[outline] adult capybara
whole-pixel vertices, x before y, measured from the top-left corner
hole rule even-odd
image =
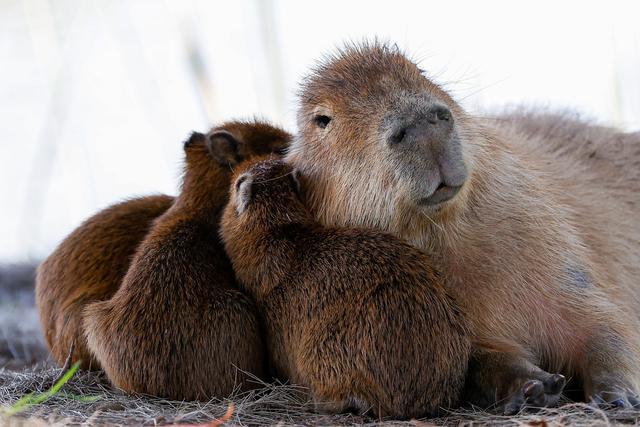
[[[100,369],[100,365],[87,349],[81,320],[82,311],[89,303],[107,300],[115,293],[127,271],[136,249],[149,230],[154,220],[168,210],[175,198],[165,195],[153,195],[129,200],[110,206],[88,219],[69,235],[39,267],[36,282],[36,301],[45,338],[54,360],[60,364],[64,363],[73,345],[72,362],[80,360],[82,369]],[[220,126],[241,142],[238,153],[232,153],[231,166],[235,165],[239,159],[255,154],[271,151],[282,153],[291,136],[282,130],[262,122],[229,121]]]
[[[527,114],[488,120],[467,114],[453,98],[429,79],[397,48],[374,43],[346,47],[320,65],[302,84],[298,122],[300,132],[286,159],[300,170],[305,186],[305,201],[322,224],[372,227],[387,231],[426,251],[451,292],[468,315],[480,362],[470,384],[476,404],[486,405],[497,400],[505,404],[506,412],[517,411],[523,403],[542,405],[555,404],[565,378],[545,371],[567,374],[581,381],[586,399],[622,406],[636,405],[640,368],[639,329],[640,285],[640,136],[554,117],[540,118]]]
[[[284,147],[287,142],[286,136],[275,129],[270,135],[249,146],[221,126],[208,136],[196,133],[185,143],[186,165],[181,192],[169,210],[157,219],[139,246],[119,289],[109,300],[91,303],[84,310],[84,328],[88,347],[103,368],[112,383],[125,391],[149,394],[177,400],[203,400],[229,396],[237,388],[248,388],[246,373],[262,377],[265,358],[263,343],[253,301],[236,287],[233,270],[218,236],[218,222],[228,196],[231,165],[246,158],[271,152],[274,146]]]
[[[221,223],[221,234],[241,287],[254,297],[263,318],[272,369],[276,375],[308,387],[319,409],[336,413],[348,409],[364,412],[370,410],[379,417],[409,418],[432,414],[441,406],[449,406],[457,400],[463,385],[470,352],[470,343],[464,318],[423,253],[394,237],[378,231],[349,228],[322,227],[312,217],[298,198],[297,184],[291,168],[282,161],[266,161],[236,171],[235,185]]]

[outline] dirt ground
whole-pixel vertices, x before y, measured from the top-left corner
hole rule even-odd
[[[41,393],[49,390],[61,374],[61,369],[52,365],[43,342],[33,298],[33,265],[0,266],[0,425],[9,427],[54,425],[103,426],[164,425],[168,424],[191,425],[219,425],[222,418],[229,425],[258,426],[269,425],[292,426],[352,426],[356,425],[377,426],[482,425],[515,426],[527,425],[544,427],[569,425],[586,426],[598,426],[640,423],[640,411],[624,410],[600,411],[579,403],[569,403],[559,408],[507,417],[476,409],[466,409],[446,413],[436,419],[398,422],[370,419],[353,415],[329,416],[315,413],[304,390],[296,386],[277,384],[263,384],[257,391],[233,396],[229,400],[204,402],[174,402],[146,396],[131,396],[112,388],[100,373],[79,372],[48,400],[28,407],[17,415],[7,416],[7,410],[21,398],[30,393]]]

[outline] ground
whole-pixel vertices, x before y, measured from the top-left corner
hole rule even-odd
[[[414,420],[399,422],[369,419],[352,415],[328,416],[314,413],[304,389],[290,385],[264,384],[256,391],[232,396],[229,400],[205,402],[173,402],[147,396],[131,396],[114,389],[100,373],[78,372],[47,400],[36,404],[23,406],[21,412],[10,416],[19,400],[30,393],[34,393],[37,398],[51,388],[62,376],[62,369],[53,366],[45,349],[33,300],[32,278],[33,266],[16,266],[9,268],[0,266],[0,426],[84,425],[116,426],[177,424],[184,425],[219,425],[221,420],[230,425],[260,426],[265,425],[288,425],[316,426],[320,425],[415,426],[441,425],[556,426],[568,425],[591,426],[640,423],[640,411],[622,410],[600,411],[579,403],[568,403],[559,408],[507,417],[491,412],[467,409],[444,413],[440,418],[428,420]]]

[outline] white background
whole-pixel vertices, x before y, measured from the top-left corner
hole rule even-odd
[[[295,130],[295,93],[299,80],[321,55],[343,41],[377,37],[399,43],[438,82],[443,84],[471,111],[480,113],[518,104],[547,108],[576,110],[598,121],[628,130],[640,130],[640,1],[616,1],[370,1],[235,0],[231,1],[81,0],[0,0],[0,262],[42,258],[84,218],[122,198],[156,192],[175,194],[180,176],[181,143],[191,130],[207,130],[211,124],[230,118],[260,116]]]

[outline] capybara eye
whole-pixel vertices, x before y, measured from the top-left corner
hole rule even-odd
[[[286,155],[288,151],[288,147],[285,146],[285,147],[274,148],[273,153],[281,156],[285,156]]]
[[[322,129],[326,128],[330,121],[331,121],[331,117],[324,115],[317,115],[314,117],[314,121],[317,125],[319,127]]]

